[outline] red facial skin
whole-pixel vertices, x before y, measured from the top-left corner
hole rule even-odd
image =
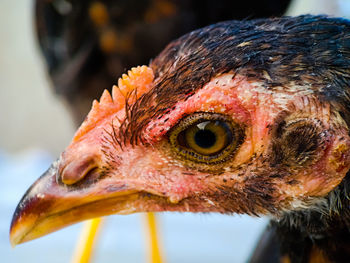
[[[42,183],[38,182],[28,194],[28,201],[22,201],[31,209],[22,209],[14,218],[11,231],[13,244],[24,242],[71,224],[92,217],[116,213],[128,213],[146,211],[174,211],[244,213],[259,215],[267,214],[278,217],[285,211],[296,210],[311,206],[319,201],[340,183],[350,167],[349,147],[350,143],[347,126],[337,112],[326,102],[321,103],[314,94],[305,92],[297,87],[281,88],[279,92],[271,92],[260,86],[258,82],[251,82],[242,76],[228,73],[214,78],[186,101],[179,101],[171,111],[160,118],[151,120],[142,133],[145,143],[132,146],[127,142],[121,147],[113,139],[113,135],[118,136],[120,121],[125,118],[125,108],[113,108],[100,119],[96,116],[96,126],[79,135],[63,153],[58,164],[58,174]],[[243,129],[245,138],[232,157],[222,163],[213,165],[203,165],[186,160],[174,153],[168,139],[171,128],[178,124],[183,117],[198,112],[210,112],[226,115]],[[292,123],[296,120],[317,120],[320,126],[318,130],[322,143],[309,161],[301,166],[286,165],[287,157],[282,164],[271,164],[275,154],[272,145],[276,136],[277,123],[280,119]],[[106,104],[110,105],[112,99],[105,94],[101,100],[100,107]],[[53,223],[64,216],[65,220],[57,225]],[[27,230],[30,226],[38,231],[34,235],[32,230]],[[55,220],[47,223],[48,214]],[[38,213],[42,207],[46,207],[43,212]],[[46,197],[40,199],[40,194]]]
[[[261,167],[260,160],[254,160],[254,156],[269,156],[269,146],[273,136],[271,129],[274,125],[277,117],[284,111],[290,111],[299,118],[319,119],[323,124],[326,131],[327,142],[323,151],[318,152],[318,161],[309,167],[304,167],[301,171],[291,172],[288,181],[295,180],[299,183],[287,184],[285,179],[276,178],[273,182],[278,190],[273,193],[276,203],[282,204],[285,209],[290,209],[299,203],[308,202],[311,198],[324,196],[341,181],[349,167],[349,158],[347,151],[349,144],[346,127],[340,118],[330,119],[331,109],[327,103],[322,105],[310,94],[304,95],[300,92],[284,91],[280,93],[269,94],[259,87],[257,83],[249,83],[244,77],[225,74],[214,79],[186,101],[178,101],[174,110],[158,119],[151,121],[144,131],[143,136],[149,145],[132,147],[127,145],[122,149],[109,144],[108,140],[103,139],[107,132],[112,133],[111,123],[113,119],[123,120],[125,113],[124,109],[104,120],[102,124],[86,135],[82,141],[72,146],[78,146],[79,151],[86,152],[86,147],[92,155],[98,156],[98,167],[109,166],[108,179],[110,184],[117,182],[126,182],[131,189],[165,197],[173,204],[187,198],[205,198],[210,203],[215,203],[210,195],[216,191],[217,186],[223,185],[234,188],[243,193],[246,186],[244,182],[252,176],[265,176],[269,169],[265,167]],[[196,112],[214,112],[230,116],[234,122],[245,128],[245,139],[232,159],[210,172],[202,172],[172,154],[167,138],[168,131],[185,115],[189,115]],[[109,162],[101,151],[100,145],[104,145],[110,155],[120,160],[114,164]],[[73,160],[78,155],[75,147],[63,154],[65,161],[69,155]],[[89,138],[97,147],[91,151],[92,147],[87,145]],[[238,168],[245,165],[245,173],[237,172]],[[210,205],[209,211],[217,211],[219,207]],[[338,167],[340,163],[331,160],[341,158],[342,167]],[[262,206],[259,211],[263,213],[267,213]],[[186,207],[191,211],[197,211],[189,206]],[[114,130],[119,128],[114,122]],[[241,212],[233,210],[223,212]],[[173,209],[168,207],[159,210]],[[216,174],[216,170],[220,170],[220,174]],[[331,132],[337,126],[336,132]]]

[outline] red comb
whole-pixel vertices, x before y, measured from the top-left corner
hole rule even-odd
[[[104,90],[99,102],[96,100],[93,101],[92,107],[87,117],[78,130],[74,136],[73,141],[77,141],[84,135],[92,129],[102,120],[125,107],[126,98],[130,97],[130,94],[136,91],[134,95],[131,99],[138,98],[143,94],[150,90],[152,86],[153,81],[154,77],[153,70],[146,66],[139,66],[135,68],[135,67],[128,71],[128,75],[124,74],[122,76],[118,81],[118,86],[113,85],[112,93],[112,97],[108,91],[109,90]]]

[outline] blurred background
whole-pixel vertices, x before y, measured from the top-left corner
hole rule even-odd
[[[234,1],[146,0],[111,1],[25,0],[0,0],[0,87],[0,248],[1,262],[69,262],[80,230],[81,224],[75,225],[37,240],[12,248],[9,243],[8,233],[13,211],[24,192],[47,168],[68,144],[75,130],[89,109],[93,98],[98,98],[104,88],[110,89],[120,75],[132,66],[146,64],[173,39],[194,29],[223,20],[303,14],[308,13],[347,17],[350,15],[350,0],[259,0]],[[177,214],[165,213],[159,215],[159,228],[162,247],[166,262],[246,262],[268,220],[239,216]],[[147,247],[142,215],[109,216],[102,230],[95,256],[95,262],[145,262]]]

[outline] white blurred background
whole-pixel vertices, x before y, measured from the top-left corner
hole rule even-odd
[[[32,13],[33,2],[29,0],[0,0],[0,137],[0,262],[69,262],[80,227],[76,225],[42,238],[12,249],[8,240],[8,232],[13,211],[21,196],[30,185],[49,165],[67,145],[74,132],[73,123],[65,106],[52,92],[36,42],[33,30]],[[162,245],[167,262],[245,262],[250,254],[259,235],[265,227],[267,220],[235,216],[176,214],[161,214],[159,218]],[[143,230],[142,216],[137,215],[129,216],[110,216],[106,222],[97,249],[96,262],[145,262],[146,239]],[[350,0],[295,0],[286,14],[295,15],[304,13],[325,14],[348,17],[350,13]]]

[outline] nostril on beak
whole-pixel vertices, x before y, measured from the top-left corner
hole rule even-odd
[[[62,182],[67,185],[72,185],[80,181],[91,171],[97,167],[96,159],[94,155],[87,155],[81,157],[77,160],[72,161],[65,166],[60,169],[61,171],[60,173]]]

